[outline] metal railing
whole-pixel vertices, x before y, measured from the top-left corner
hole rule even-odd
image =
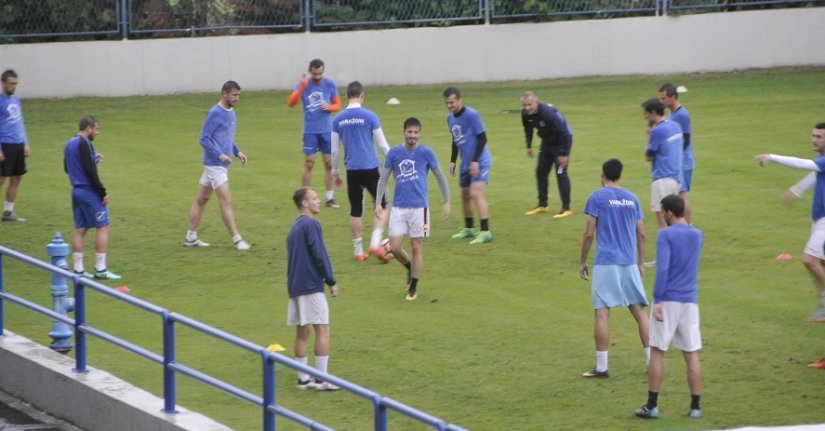
[[[467,431],[458,425],[450,424],[427,413],[330,374],[326,374],[278,353],[269,351],[264,347],[169,310],[123,293],[90,279],[84,278],[66,269],[34,258],[0,245],[0,336],[4,331],[4,303],[9,302],[71,326],[75,337],[75,371],[79,373],[87,372],[87,336],[91,335],[162,366],[163,370],[163,413],[175,413],[176,399],[176,374],[182,374],[261,408],[263,413],[262,430],[275,431],[276,415],[314,430],[330,430],[334,429],[276,403],[275,377],[275,366],[279,364],[331,383],[370,402],[374,411],[374,430],[387,431],[388,411],[392,410],[441,431]],[[176,325],[181,325],[235,346],[261,357],[262,364],[262,394],[254,394],[215,377],[176,361]],[[87,321],[87,310],[89,306],[86,297],[87,288],[98,292],[161,318],[162,324],[158,331],[163,340],[163,354],[159,354],[111,334]],[[72,281],[74,288],[74,318],[70,317],[6,291],[4,285],[4,257],[12,258],[31,266]]]

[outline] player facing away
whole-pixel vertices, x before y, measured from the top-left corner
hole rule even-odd
[[[393,203],[390,213],[389,230],[389,238],[391,250],[396,259],[407,269],[406,293],[405,300],[410,301],[416,300],[418,283],[423,269],[423,239],[430,234],[429,220],[427,173],[432,172],[436,178],[444,200],[442,215],[445,221],[450,215],[450,202],[449,187],[433,150],[420,144],[421,122],[412,116],[404,121],[404,144],[391,148],[387,155],[378,185],[377,199],[375,209],[376,214],[383,211],[380,203],[387,190],[388,178],[392,173],[395,183]],[[404,236],[409,236],[412,258],[403,247]]]
[[[293,223],[286,240],[287,250],[287,280],[289,300],[288,304],[287,325],[296,326],[295,353],[295,360],[305,365],[308,361],[308,343],[311,330],[315,332],[314,352],[315,356],[315,368],[322,373],[327,373],[330,347],[329,308],[325,295],[324,284],[328,285],[332,297],[338,296],[338,290],[329,256],[325,247],[321,225],[315,218],[320,211],[320,199],[312,188],[304,187],[293,193],[293,201],[298,209],[299,214]],[[340,389],[331,383],[318,380],[311,380],[309,375],[299,371],[297,388],[301,390],[312,389],[330,391]]]
[[[535,129],[541,141],[536,170],[536,174],[538,189],[538,204],[536,208],[526,212],[526,215],[534,215],[549,212],[548,205],[548,176],[555,165],[556,179],[562,205],[560,211],[554,218],[561,218],[573,215],[570,206],[571,183],[567,172],[573,140],[572,130],[561,112],[551,104],[540,102],[534,92],[528,91],[521,96],[522,109],[522,123],[524,130],[528,157],[533,158],[532,142]]]
[[[331,152],[332,113],[340,110],[341,104],[337,88],[332,80],[324,76],[325,66],[322,60],[314,59],[310,61],[308,69],[309,75],[308,80],[306,73],[302,73],[301,78],[295,89],[287,98],[288,107],[294,107],[300,99],[302,103],[304,115],[303,120],[303,146],[304,162],[301,179],[303,187],[310,187],[312,174],[317,152],[321,152],[325,171],[324,178],[326,189],[326,206],[332,208],[340,208],[334,199]]]
[[[668,195],[661,202],[663,215],[668,226],[657,233],[657,265],[653,295],[654,299],[649,321],[651,354],[648,369],[648,399],[646,404],[634,411],[637,416],[643,418],[659,418],[658,397],[663,378],[665,353],[671,344],[683,352],[687,370],[687,378],[692,400],[687,414],[691,418],[698,418],[702,416],[700,404],[702,377],[699,355],[702,345],[698,304],[698,269],[703,240],[703,233],[689,224],[684,216],[685,208],[684,200],[678,195]]]
[[[815,283],[820,296],[819,306],[810,317],[809,321],[820,322],[825,322],[825,252],[822,247],[825,242],[825,122],[815,125],[812,134],[812,149],[819,155],[812,160],[773,154],[760,154],[755,157],[761,166],[767,165],[771,160],[787,167],[815,172],[815,181],[808,181],[804,180],[791,189],[790,193],[797,197],[808,188],[815,184],[811,215],[813,222],[809,240],[804,250],[803,261]],[[805,179],[814,180],[810,176]]]
[[[586,203],[584,211],[588,216],[582,240],[579,273],[583,280],[589,280],[591,275],[586,261],[595,236],[596,243],[596,253],[593,263],[591,292],[594,311],[594,331],[596,350],[596,368],[581,374],[587,378],[608,378],[609,317],[610,309],[616,307],[627,307],[637,323],[639,336],[645,352],[646,360],[649,360],[648,318],[644,310],[648,303],[642,281],[646,243],[642,210],[637,197],[619,184],[623,167],[619,159],[610,159],[603,163],[601,178],[603,187],[592,193]]]
[[[492,163],[491,154],[487,147],[487,140],[486,129],[480,115],[472,108],[463,106],[460,90],[451,86],[443,92],[444,103],[449,112],[447,119],[447,123],[452,139],[452,146],[449,170],[451,176],[456,176],[456,161],[459,153],[461,157],[459,171],[459,182],[462,194],[462,209],[466,226],[451,237],[455,239],[474,238],[469,244],[482,244],[492,241],[493,236],[489,228],[489,214],[488,205],[484,195],[484,191],[489,179]],[[475,232],[473,216],[474,210],[478,213],[480,225],[480,232]]]
[[[340,148],[344,149],[344,163],[346,168],[347,188],[350,207],[350,223],[355,260],[362,261],[367,259],[362,242],[362,222],[364,194],[365,188],[375,200],[378,182],[380,162],[375,149],[376,144],[385,158],[389,150],[389,146],[383,133],[379,118],[374,112],[362,107],[365,95],[361,82],[355,81],[348,84],[347,91],[348,106],[333,119],[332,140],[332,174],[335,185],[340,186],[339,166]],[[389,260],[380,245],[386,223],[386,217],[383,211],[375,214],[372,233],[368,250],[384,261]],[[381,200],[381,206],[385,208],[385,202]]]
[[[670,112],[669,119],[679,124],[682,130],[683,135],[682,180],[679,196],[681,196],[685,204],[685,218],[689,225],[692,221],[692,210],[688,198],[688,194],[691,189],[692,178],[695,165],[693,150],[692,131],[691,117],[689,113],[679,100],[679,90],[684,91],[688,91],[683,87],[677,87],[672,84],[668,83],[662,85],[659,90],[659,100]]]
[[[117,280],[122,278],[108,269],[106,261],[110,227],[110,218],[108,208],[109,196],[98,175],[97,165],[103,161],[103,155],[95,151],[93,142],[99,131],[99,123],[94,117],[86,116],[80,120],[77,135],[68,140],[64,148],[64,169],[72,186],[72,204],[75,228],[72,240],[73,269],[76,274],[89,278]],[[95,227],[95,272],[91,274],[85,271],[84,260],[83,243],[87,230]]]
[[[203,149],[203,173],[199,180],[198,191],[189,213],[189,224],[183,245],[189,247],[205,247],[211,245],[198,238],[197,231],[205,206],[213,192],[218,196],[222,219],[228,230],[235,248],[241,251],[247,251],[252,247],[243,239],[237,228],[232,207],[232,198],[229,186],[228,169],[231,165],[233,156],[238,158],[244,167],[248,160],[235,143],[236,117],[234,106],[239,102],[241,87],[234,81],[228,81],[222,85],[221,100],[207,114],[202,127],[199,142]]]
[[[22,176],[27,172],[26,168],[25,159],[30,156],[31,152],[25,128],[21,102],[15,93],[18,83],[18,76],[14,70],[9,69],[4,71],[0,77],[2,84],[2,92],[0,92],[0,188],[8,177],[8,182],[2,216],[2,221],[11,221],[22,222],[27,221],[14,212],[14,206]]]

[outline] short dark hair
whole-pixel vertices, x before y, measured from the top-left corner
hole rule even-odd
[[[323,67],[324,67],[324,62],[320,59],[316,58],[316,59],[311,60],[308,67],[308,71],[312,71],[313,69],[317,69]]]
[[[684,211],[685,207],[684,200],[680,196],[673,194],[666,196],[661,200],[661,208],[662,212],[671,212],[674,216],[679,217],[684,217]]]
[[[95,118],[95,117],[88,115],[90,116],[85,116],[79,121],[78,130],[78,131],[82,131],[89,127],[93,127],[94,125],[98,123],[98,122]]]
[[[358,81],[353,81],[348,84],[346,92],[346,98],[353,98],[361,96],[364,92],[363,85]]]
[[[420,130],[421,126],[421,122],[415,117],[409,117],[404,121],[403,126],[403,130],[405,130],[409,127],[414,126],[418,127]]]
[[[444,99],[452,95],[455,95],[459,100],[461,97],[461,93],[459,89],[455,87],[448,87],[448,88],[444,90],[443,95]]]
[[[302,203],[306,197],[308,191],[313,190],[311,187],[301,187],[294,192],[293,197],[293,201],[298,209],[302,209]]]
[[[18,76],[16,72],[12,69],[6,69],[0,76],[0,81],[1,79],[3,83],[4,82],[10,77],[12,77],[17,78]]]
[[[222,87],[222,93],[228,93],[234,90],[236,90],[240,91],[241,89],[240,85],[237,82],[230,80],[226,82],[225,82]]]
[[[641,107],[645,110],[645,112],[655,113],[663,117],[665,108],[663,104],[656,98],[652,98],[642,103]]]
[[[815,129],[820,129],[825,130],[825,122],[822,122],[815,125]]]
[[[677,96],[675,97],[678,98],[678,94],[677,87],[674,85],[670,83],[665,83],[659,88],[659,92],[663,92],[669,97]]]
[[[621,177],[623,165],[619,159],[613,158],[604,162],[602,167],[602,171],[606,179],[610,181],[618,181]]]

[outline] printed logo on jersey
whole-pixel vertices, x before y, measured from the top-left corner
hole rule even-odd
[[[396,183],[402,183],[417,180],[419,177],[418,173],[415,168],[415,161],[410,159],[405,159],[398,164],[398,169],[399,173],[396,177]]]
[[[21,119],[21,114],[20,105],[12,103],[7,106],[7,111],[9,116],[7,122],[11,124],[15,123]]]
[[[608,203],[610,207],[627,207],[631,208],[635,207],[635,205],[634,201],[626,199],[610,199],[609,198]]]
[[[316,91],[309,94],[308,99],[308,104],[306,107],[306,112],[312,112],[320,110],[321,106],[324,101],[324,96],[323,92]]]
[[[464,137],[461,126],[457,124],[451,127],[451,132],[453,139],[453,140],[456,144],[457,145],[461,145],[465,143],[466,143],[465,137]]]

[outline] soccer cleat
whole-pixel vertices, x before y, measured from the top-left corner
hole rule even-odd
[[[78,275],[78,276],[90,279],[93,278],[93,274],[88,272],[84,270],[85,271],[74,271],[74,274]]]
[[[329,382],[320,381],[316,379],[315,383],[316,387],[317,390],[324,391],[336,391],[341,389],[337,386]]]
[[[464,227],[455,234],[450,237],[453,239],[457,239],[472,238],[476,237],[477,234],[473,229]]]
[[[490,242],[494,239],[490,231],[480,231],[475,238],[468,244],[481,244]]]
[[[656,267],[656,260],[651,261],[645,262],[644,261],[643,266],[647,268],[652,268]]]
[[[200,240],[197,238],[193,239],[195,240],[191,240],[185,239],[183,245],[187,247],[206,247],[210,246],[210,244]]]
[[[824,323],[825,323],[825,306],[823,306],[816,310],[808,319],[809,322]]]
[[[340,204],[336,203],[334,199],[330,199],[325,202],[326,207],[327,207],[335,209],[340,208]]]
[[[567,217],[571,215],[572,215],[572,211],[568,209],[563,209],[557,214],[552,217],[555,219],[557,219]]]
[[[2,221],[23,222],[27,221],[26,220],[26,219],[19,216],[11,211],[4,211],[2,217]]]
[[[810,368],[821,369],[825,369],[825,358],[822,358],[822,359],[816,362],[812,363],[807,366]]]
[[[114,273],[107,268],[103,270],[96,270],[92,276],[96,279],[113,280],[117,280],[123,278],[119,275]]]
[[[234,246],[237,250],[242,251],[246,251],[250,250],[251,246],[249,243],[242,239],[234,243]]]
[[[545,206],[537,206],[537,207],[531,210],[526,212],[525,215],[535,215],[549,212],[549,209]]]
[[[361,262],[362,262],[368,259],[369,255],[367,254],[363,254],[355,256],[355,260]]]
[[[654,407],[651,409],[648,408],[647,405],[643,405],[643,406],[635,410],[634,412],[637,417],[645,419],[655,419],[659,417],[658,407]]]
[[[415,301],[417,298],[417,291],[414,289],[408,289],[405,298],[406,301]]]
[[[701,418],[702,416],[702,414],[701,409],[691,409],[688,414],[688,417],[691,418]]]
[[[582,377],[589,378],[608,378],[609,376],[608,370],[602,371],[597,371],[596,369],[592,369],[592,370],[587,371],[582,374]]]
[[[296,386],[298,390],[319,389],[319,384],[314,381],[311,379],[307,379],[306,381],[302,381],[298,380],[298,382]]]

